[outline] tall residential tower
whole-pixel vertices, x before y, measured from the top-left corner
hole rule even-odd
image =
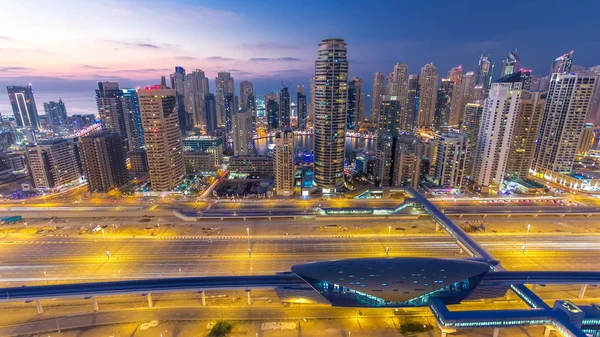
[[[553,173],[549,171],[560,172],[570,172],[573,167],[577,148],[598,78],[593,75],[563,74],[554,73],[551,79],[540,127],[538,139],[535,145],[535,151],[531,170],[533,174],[542,177]]]
[[[291,129],[287,128],[277,133],[275,139],[275,159],[274,163],[275,169],[275,191],[278,196],[289,196],[293,195],[294,189],[295,172],[294,159],[294,135]]]
[[[343,185],[343,174],[345,155],[345,134],[347,103],[348,66],[346,43],[343,39],[333,38],[324,40],[319,44],[318,57],[315,63],[315,141],[314,145],[315,159],[314,168],[315,166],[314,178],[316,185],[320,187],[323,193],[335,193],[340,191]]]
[[[435,106],[436,104],[437,88],[439,78],[436,73],[436,69],[432,62],[422,67],[419,78],[420,94],[419,101],[418,120],[417,127],[429,127],[433,125]]]
[[[177,108],[176,90],[172,89],[162,89],[158,86],[152,86],[138,92],[139,96],[141,116],[143,124],[150,180],[153,191],[159,192],[172,190],[181,183],[185,175],[185,170],[182,145],[182,137],[179,125],[179,119]]]
[[[377,121],[379,114],[379,110],[381,103],[381,96],[385,94],[385,75],[380,72],[376,72],[373,77],[373,80],[371,96],[371,121]]]

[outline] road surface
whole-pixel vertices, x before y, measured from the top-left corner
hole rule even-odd
[[[16,239],[9,237],[0,240],[0,287],[6,287],[21,284],[36,284],[117,279],[131,279],[188,276],[245,275],[270,274],[288,270],[295,264],[332,259],[342,259],[364,257],[386,257],[385,250],[389,246],[389,256],[462,257],[456,244],[447,235],[401,236],[390,236],[381,235],[368,237],[297,237],[257,238],[241,236],[230,238],[196,239],[142,239],[107,237],[105,242],[101,236],[94,238],[58,238]],[[479,235],[474,237],[500,261],[507,270],[578,270],[595,271],[600,270],[600,261],[597,257],[600,250],[600,236],[574,235],[539,235],[531,232],[527,239],[526,251],[521,251],[525,240],[524,235]],[[110,251],[110,259],[106,255],[106,251]],[[251,257],[247,255],[251,248]]]

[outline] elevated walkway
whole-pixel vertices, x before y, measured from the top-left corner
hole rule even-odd
[[[445,336],[445,331],[454,331],[462,329],[483,328],[494,328],[498,329],[512,327],[535,326],[541,326],[552,327],[560,336],[569,337],[586,337],[584,333],[559,313],[550,309],[541,308],[521,310],[495,310],[473,311],[462,311],[452,312],[444,305],[442,301],[436,298],[432,298],[430,304],[430,308]]]
[[[535,271],[531,272],[523,271],[510,272],[504,271],[498,272],[491,272],[486,275],[483,282],[494,282],[504,284],[600,284],[600,272],[568,271]]]
[[[305,286],[305,282],[294,274],[285,274],[262,276],[232,276],[198,277],[151,279],[93,283],[67,284],[40,286],[29,286],[9,288],[2,288],[0,296],[0,302],[8,302],[22,300],[29,300],[49,298],[80,297],[121,294],[153,293],[162,292],[207,290],[214,289],[248,289]]]
[[[477,241],[472,238],[461,228],[457,225],[447,216],[421,194],[411,187],[405,187],[405,191],[415,200],[413,201],[422,205],[424,209],[433,219],[435,221],[463,246],[475,256],[479,256],[485,260],[489,264],[493,266],[499,264],[499,261],[482,247]]]

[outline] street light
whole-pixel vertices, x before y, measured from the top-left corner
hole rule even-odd
[[[46,271],[44,270],[43,272],[46,280],[46,284],[49,285],[49,284]]]
[[[105,244],[106,255],[109,260],[110,258],[110,253],[108,249],[106,240],[105,233],[104,229],[101,230],[103,236],[103,240]]]
[[[247,230],[247,235],[248,251],[248,255],[250,258],[251,254],[250,239],[250,232],[248,227]]]
[[[389,256],[390,244],[391,227],[391,225],[389,225],[388,228],[387,244],[386,249],[386,256]]]
[[[532,225],[528,224],[527,227],[526,235],[524,241],[524,243],[522,247],[522,252],[524,252],[526,248],[527,242],[528,234],[530,230],[531,226]]]

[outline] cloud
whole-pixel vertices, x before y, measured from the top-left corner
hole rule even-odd
[[[297,46],[284,44],[275,42],[265,42],[265,43],[243,44],[239,46],[241,48],[251,50],[277,49],[282,50],[286,50],[299,49]]]
[[[109,69],[111,68],[105,66],[101,66],[91,65],[83,64],[79,66],[80,68],[96,70]]]
[[[301,59],[293,57],[285,57],[271,58],[267,58],[261,57],[259,58],[250,58],[249,61],[252,62],[293,62],[302,61]]]
[[[4,36],[0,36],[0,40],[6,40],[4,41],[12,40],[12,38]]]
[[[109,75],[91,74],[93,75],[89,75],[89,77],[100,80],[109,80],[107,79],[114,80],[128,80],[130,79],[121,76],[115,75]]]
[[[231,61],[235,59],[227,57],[219,56],[214,56],[206,58],[206,60],[223,61]]]
[[[137,42],[114,40],[103,40],[106,42],[123,46],[145,49],[159,50],[164,49],[171,49],[175,47],[174,45],[170,44],[162,43],[164,44],[158,44],[146,42]],[[117,50],[119,49],[114,49]]]
[[[234,73],[237,75],[252,75],[252,73],[250,72],[243,71],[239,69],[230,69],[226,71]]]
[[[189,56],[178,56],[174,57],[174,59],[179,60],[185,61],[192,60],[198,60],[198,58],[197,57]]]
[[[166,71],[170,71],[173,69],[169,68],[144,68],[140,69],[130,69],[120,70],[120,72],[143,72],[157,72],[162,71],[160,72]]]
[[[273,72],[278,73],[307,73],[307,70],[293,69],[284,69],[282,70],[276,70]]]
[[[274,70],[264,74],[254,74],[254,77],[268,79],[278,78],[285,77],[293,77],[298,76],[305,77],[310,75],[310,70],[294,69],[284,69],[280,70]]]
[[[153,44],[145,43],[138,43],[134,45],[138,45],[136,46],[143,48],[157,49],[161,49],[161,47],[157,45]]]
[[[17,71],[29,70],[29,68],[23,67],[0,67],[0,72],[4,72]]]

